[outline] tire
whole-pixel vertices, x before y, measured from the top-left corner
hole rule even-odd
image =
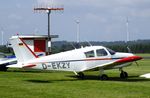
[[[0,71],[7,71],[8,67],[6,67],[6,64],[2,64],[4,65],[0,65]]]
[[[103,74],[104,75],[100,76],[100,80],[108,80],[109,79],[107,75]]]
[[[120,73],[120,78],[123,79],[127,78],[128,77],[128,73],[123,71]]]
[[[128,73],[126,72],[124,72],[125,78],[128,78]]]
[[[84,73],[80,72],[79,72],[77,77],[83,80],[85,78]]]

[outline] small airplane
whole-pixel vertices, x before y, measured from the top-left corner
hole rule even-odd
[[[150,73],[145,74],[139,76],[141,77],[148,78],[150,78]]]
[[[15,58],[15,56],[13,55],[8,56],[3,53],[0,52],[0,61],[3,61],[8,59]]]
[[[14,55],[8,56],[7,57],[4,53],[0,53],[0,71],[5,71],[9,68],[5,66],[13,64],[17,63],[17,60],[15,56]]]
[[[100,79],[102,80],[106,80],[109,78],[108,77],[105,73],[104,75],[104,70],[111,69],[118,69],[121,71],[120,76],[120,78],[126,78],[128,77],[128,73],[124,71],[123,72],[123,67],[125,67],[131,65],[133,61],[134,62],[138,60],[142,59],[142,57],[137,56],[131,53],[126,53],[116,52],[108,48],[101,46],[93,46],[81,47],[81,48],[59,53],[41,57],[39,58],[26,44],[21,37],[20,39],[19,36],[17,36],[15,37],[10,39],[13,49],[17,58],[17,64],[9,65],[6,67],[19,68],[25,68],[38,69],[47,70],[66,71],[70,71],[75,73],[79,78],[84,79],[84,75],[83,72],[89,70],[97,68],[99,68],[100,72]]]

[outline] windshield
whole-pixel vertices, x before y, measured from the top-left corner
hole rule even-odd
[[[115,51],[108,48],[107,49],[111,55],[114,55],[116,52]]]

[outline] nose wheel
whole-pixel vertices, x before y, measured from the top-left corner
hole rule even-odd
[[[100,80],[108,80],[109,79],[107,75],[105,74],[104,73],[104,69],[100,69]]]
[[[121,71],[120,76],[121,79],[125,79],[128,78],[128,73],[124,71]]]

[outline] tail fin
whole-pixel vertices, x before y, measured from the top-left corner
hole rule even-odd
[[[36,55],[27,45],[23,40],[22,38],[19,38],[19,36],[13,36],[10,40],[11,44],[17,59],[18,63],[23,62],[25,62],[32,59],[37,58],[39,57],[37,56]]]

